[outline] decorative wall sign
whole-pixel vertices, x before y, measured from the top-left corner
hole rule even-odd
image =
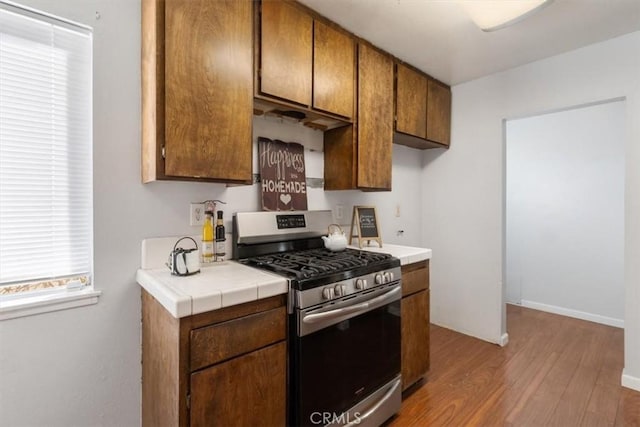
[[[358,238],[358,244],[361,249],[365,240],[369,243],[372,240],[376,241],[381,248],[382,246],[382,241],[378,227],[376,208],[373,206],[354,206],[349,240],[349,244],[351,244],[354,237]],[[354,235],[354,228],[356,233]]]
[[[262,199],[262,210],[274,211],[307,210],[307,196],[304,153],[304,147],[297,143],[287,143],[258,136],[259,164],[259,169],[261,177]]]

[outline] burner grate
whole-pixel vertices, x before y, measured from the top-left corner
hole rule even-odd
[[[244,263],[285,275],[292,275],[299,280],[320,277],[363,267],[371,266],[389,259],[391,255],[348,249],[338,252],[333,252],[326,249],[311,249],[302,251],[278,253],[250,258],[243,260]]]

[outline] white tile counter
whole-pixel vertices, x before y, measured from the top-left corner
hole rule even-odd
[[[200,313],[272,296],[286,293],[288,289],[287,280],[281,277],[246,266],[233,261],[226,261],[217,265],[202,267],[200,273],[190,276],[175,276],[171,274],[168,268],[138,270],[136,278],[138,283],[167,309],[174,317],[178,318]]]
[[[176,318],[192,315],[285,293],[288,291],[288,284],[285,278],[231,261],[227,261],[201,267],[201,272],[191,276],[173,276],[164,264],[177,238],[145,239],[142,244],[142,269],[137,271],[136,281]]]
[[[360,250],[364,250],[373,252],[389,254],[400,259],[401,265],[405,265],[431,259],[432,255],[432,249],[414,247],[383,243],[383,247],[379,247],[376,243],[371,242],[369,246],[364,245]],[[348,248],[359,249],[358,246],[352,245]]]
[[[136,281],[170,312],[174,317],[179,318],[281,294],[285,294],[288,290],[287,280],[280,276],[243,265],[233,260],[202,267],[200,273],[190,276],[173,276],[164,264],[177,238],[165,238],[147,239],[142,242],[142,268],[137,272]],[[373,243],[361,249],[373,252],[387,253],[400,259],[402,265],[423,261],[431,258],[432,249],[386,244],[381,248]],[[355,245],[350,248],[358,249]]]

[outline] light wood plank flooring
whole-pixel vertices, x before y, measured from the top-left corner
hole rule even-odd
[[[623,330],[598,324],[524,308],[507,305],[509,344],[504,348],[433,325],[431,329],[431,368],[427,381],[406,398],[398,415],[387,424],[394,427],[414,426],[640,426],[640,393],[619,386],[623,364]]]

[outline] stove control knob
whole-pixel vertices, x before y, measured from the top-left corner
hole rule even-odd
[[[389,273],[390,277],[390,279],[392,282],[395,278],[394,277],[394,273],[392,272]]]
[[[365,279],[357,279],[355,285],[356,289],[361,290],[363,290],[367,288],[367,280]]]
[[[388,283],[392,281],[392,276],[390,272],[385,272],[384,275],[384,283]]]
[[[322,294],[323,298],[327,300],[333,299],[335,295],[334,294],[334,289],[330,287],[328,287],[323,289]]]
[[[384,282],[384,278],[383,274],[379,273],[377,274],[376,274],[374,279],[376,284],[383,284]]]
[[[339,284],[335,286],[334,290],[337,297],[345,296],[346,294],[346,286],[343,284]]]

